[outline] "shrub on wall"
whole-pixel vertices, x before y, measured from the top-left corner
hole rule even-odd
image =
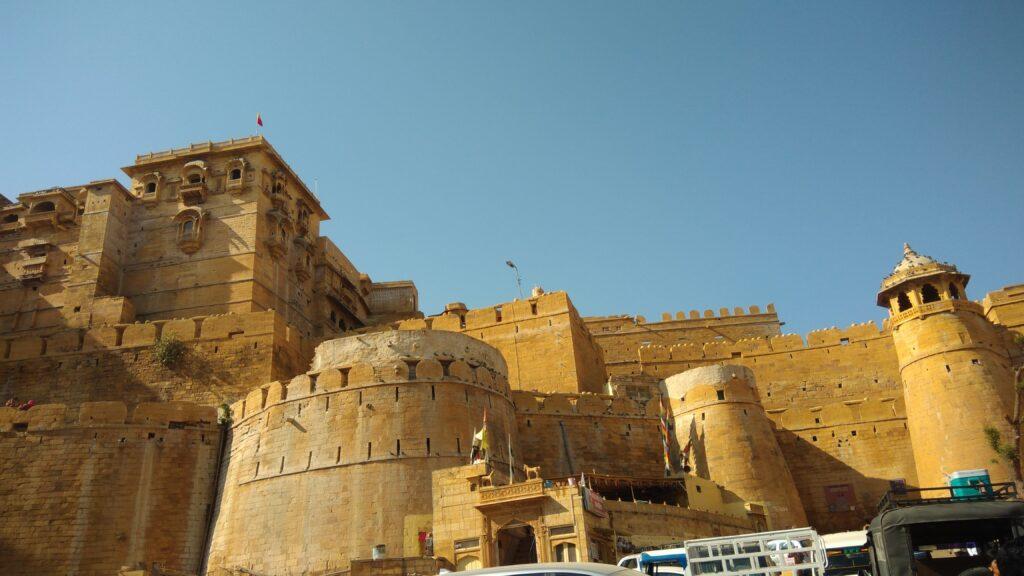
[[[185,346],[182,342],[172,335],[169,336],[161,336],[155,343],[153,347],[154,353],[158,361],[164,366],[169,368],[175,366],[185,354]]]

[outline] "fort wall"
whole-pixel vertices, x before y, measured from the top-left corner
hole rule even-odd
[[[781,326],[773,304],[769,304],[763,312],[759,306],[727,308],[716,310],[663,313],[660,321],[649,322],[642,316],[613,316],[584,318],[585,325],[600,347],[612,373],[618,373],[620,369],[612,366],[635,364],[639,348],[649,344],[667,346],[678,344],[701,344],[709,342],[734,342],[738,340],[779,335]]]
[[[677,445],[685,451],[687,446],[691,447],[696,474],[714,481],[744,500],[764,506],[769,528],[776,529],[799,527],[806,524],[806,517],[792,475],[780,450],[769,421],[760,403],[752,371],[742,366],[723,365],[695,368],[665,379],[663,386],[674,420],[674,434]]]
[[[1010,354],[996,327],[981,315],[981,307],[975,303],[958,300],[943,300],[917,306],[894,317],[894,339],[899,353],[909,427],[918,479],[924,487],[944,486],[953,471],[987,468],[993,482],[1008,482],[1014,480],[1011,465],[996,456],[989,445],[985,427],[996,428],[1004,439],[1012,438],[1014,432],[1006,420],[1011,416],[1014,402],[1014,377]]]
[[[122,401],[130,405],[140,402],[183,400],[209,405],[228,403],[243,397],[254,385],[301,372],[310,357],[309,344],[274,311],[267,311],[67,330],[45,336],[24,336],[0,340],[0,397],[45,403],[58,402],[72,406],[91,401]],[[155,356],[154,345],[162,335],[173,335],[185,345],[186,352],[180,362],[170,367],[163,365]]]
[[[858,399],[867,396],[891,396],[900,394],[901,385],[898,360],[889,329],[881,330],[872,322],[853,325],[846,329],[829,328],[810,332],[806,338],[794,334],[743,340],[733,343],[684,344],[671,346],[648,345],[640,348],[637,363],[628,369],[647,375],[664,378],[691,368],[705,365],[726,363],[748,367],[755,373],[762,404],[767,410],[797,406],[810,406],[837,401]]]
[[[140,568],[144,565],[190,572],[198,571],[213,502],[217,455],[221,441],[216,409],[185,403],[142,403],[130,410],[123,402],[89,402],[74,410],[60,404],[43,404],[26,411],[0,407],[0,509],[4,520],[0,524],[0,573],[7,575],[69,574],[107,576],[124,566]]]
[[[542,392],[604,392],[607,378],[602,353],[585,328],[582,321],[565,292],[552,292],[487,308],[468,310],[459,304],[449,306],[449,310],[441,316],[403,321],[399,325],[399,329],[428,329],[461,332],[498,348],[508,363],[510,385],[513,390],[534,390]]]
[[[768,414],[775,424],[775,434],[797,486],[804,507],[812,525],[822,532],[843,531],[867,523],[876,514],[878,502],[891,487],[890,481],[901,480],[908,486],[917,486],[917,477],[902,395],[892,397],[876,397],[830,403],[808,408],[775,409]]]
[[[690,539],[755,532],[764,529],[755,515],[735,516],[678,506],[609,500],[604,504],[613,517],[616,534],[621,535],[637,548],[662,546]]]
[[[659,429],[657,398],[644,406],[628,398],[593,394],[542,394],[519,391],[513,393],[523,461],[531,466],[540,465],[543,476],[550,478],[577,476],[581,473],[594,473],[614,476],[658,478],[663,476],[661,437]]]
[[[232,406],[234,421],[224,483],[211,549],[209,573],[241,566],[258,572],[324,574],[348,567],[350,560],[370,557],[374,545],[385,545],[390,556],[420,556],[417,533],[432,531],[431,471],[469,464],[474,430],[481,428],[486,411],[491,462],[498,468],[506,467],[510,439],[513,453],[519,453],[514,411],[501,357],[487,345],[462,335],[428,331],[408,332],[395,331],[361,335],[323,344],[314,363],[320,370],[258,388]],[[363,342],[373,355],[372,365],[353,352],[351,359],[338,353],[337,346],[357,351]],[[482,363],[487,356],[498,360],[496,366]],[[410,355],[420,342],[420,355]],[[386,350],[394,350],[390,358],[383,357]]]
[[[992,323],[1001,325],[1018,334],[1024,334],[1024,283],[1005,287],[987,294],[983,300],[982,305],[984,314]]]

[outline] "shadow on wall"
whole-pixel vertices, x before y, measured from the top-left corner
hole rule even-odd
[[[231,351],[225,350],[225,342],[184,342],[185,354],[173,366],[165,367],[156,359],[153,345],[121,349],[95,349],[79,353],[34,357],[0,363],[0,398],[18,397],[22,402],[33,398],[38,403],[60,402],[70,406],[92,401],[122,401],[131,403],[187,399],[209,405],[230,403],[244,396],[238,387],[239,368],[261,362],[253,354],[268,354],[262,343],[240,341]],[[86,333],[86,347],[90,346],[89,337]]]
[[[786,429],[776,429],[776,436],[795,481],[810,524],[820,533],[827,533],[862,529],[877,513],[877,503],[891,487],[891,481],[900,480],[906,482],[906,488],[914,488],[910,481],[916,483],[912,460],[900,459],[898,454],[891,453],[887,455],[894,460],[908,460],[902,463],[907,469],[906,475],[892,478],[869,477],[820,448],[813,443]],[[827,429],[823,429],[822,434],[828,434]]]

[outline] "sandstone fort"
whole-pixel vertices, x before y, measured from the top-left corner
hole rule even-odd
[[[258,136],[139,155],[125,170],[131,187],[111,179],[22,193],[0,207],[0,395],[12,405],[0,411],[0,574],[116,575],[122,568],[142,574],[297,575],[427,573],[538,560],[614,560],[625,553],[696,537],[810,525],[823,532],[861,528],[890,487],[942,486],[952,471],[987,467],[994,482],[1014,481],[1013,463],[991,449],[990,435],[1013,439],[1014,371],[1022,359],[1024,284],[983,295],[969,294],[969,273],[906,246],[879,256],[877,304],[889,311],[886,321],[787,335],[772,304],[662,314],[662,318],[582,315],[565,292],[535,290],[529,297],[474,310],[454,301],[438,314],[421,312],[413,281],[369,278],[318,230],[329,214],[269,142]]]

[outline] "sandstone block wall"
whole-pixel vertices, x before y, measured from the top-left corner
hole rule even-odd
[[[187,403],[142,403],[131,410],[122,402],[89,402],[74,410],[59,404],[39,405],[26,412],[0,407],[0,508],[3,520],[0,524],[0,573],[7,575],[67,574],[109,576],[122,567],[158,566],[172,570],[197,571],[201,558],[215,491],[216,462],[220,441],[216,410]]]
[[[994,482],[1012,481],[1013,476],[1008,464],[996,456],[988,444],[984,430],[986,426],[995,427],[1006,442],[1014,434],[1005,419],[1013,407],[1013,376],[1010,355],[994,326],[980,314],[980,306],[971,302],[957,301],[940,301],[911,309],[917,316],[898,322],[893,335],[900,358],[909,427],[919,483],[925,487],[945,486],[948,474],[958,470],[987,468]]]
[[[669,313],[663,313],[660,321],[649,322],[642,316],[633,317],[627,316],[590,317],[584,319],[586,327],[602,350],[609,374],[627,374],[635,364],[639,349],[646,345],[669,346],[680,344],[702,344],[710,342],[734,342],[738,340],[779,335],[781,326],[773,304],[769,304],[764,312],[759,306],[752,306],[747,309],[741,308],[712,310]]]
[[[679,542],[689,539],[735,534],[745,534],[763,529],[752,516],[732,516],[677,506],[617,501],[606,501],[606,506],[613,519],[616,533],[625,536],[636,547],[657,546]]]
[[[308,354],[301,351],[309,346],[273,312],[265,312],[179,319],[161,322],[106,326],[60,332],[45,336],[26,336],[0,340],[0,398],[34,399],[38,403],[58,402],[74,406],[84,402],[104,400],[134,403],[151,401],[184,400],[215,406],[242,398],[253,387],[279,377],[293,375],[308,363]],[[154,356],[153,346],[160,334],[174,335],[186,345],[186,354],[178,365],[166,368]]]
[[[473,431],[481,427],[486,410],[492,462],[498,468],[506,467],[510,439],[514,453],[519,453],[514,412],[502,361],[493,348],[463,335],[424,331],[376,333],[350,337],[374,352],[375,364],[363,362],[357,353],[350,360],[328,345],[320,351],[332,359],[329,366],[322,355],[314,362],[319,371],[256,389],[231,407],[235,417],[223,491],[212,544],[209,572],[242,566],[258,572],[323,574],[346,568],[351,560],[370,557],[373,546],[383,543],[392,556],[419,556],[419,548],[410,549],[419,531],[431,531],[432,510],[431,471],[469,464]],[[419,338],[423,345],[419,357],[407,355],[409,340]],[[459,341],[443,350],[436,341]],[[498,365],[483,364],[485,357],[497,358]],[[377,353],[393,349],[391,359]]]
[[[810,523],[821,532],[833,532],[847,530],[866,524],[876,514],[878,501],[890,488],[890,480],[903,480],[909,487],[918,485],[903,399],[899,396],[838,402],[810,408],[776,409],[769,414],[776,426],[776,436],[796,484]]]
[[[747,501],[764,505],[769,528],[778,529],[804,526],[807,520],[792,476],[777,442],[771,424],[760,403],[752,371],[744,367],[726,365],[696,368],[665,379],[664,390],[672,411],[675,439],[680,448],[692,445],[692,458],[696,474],[710,479]]]
[[[616,476],[658,478],[663,476],[661,437],[658,424],[658,399],[642,404],[625,397],[590,394],[542,394],[521,391],[513,393],[523,461],[530,465],[539,465],[545,478],[577,476],[581,473],[594,473]]]
[[[489,344],[499,350],[505,358],[508,365],[510,384],[513,390],[534,390],[542,392],[604,392],[607,378],[601,351],[590,336],[565,292],[552,292],[524,300],[505,303],[494,307],[471,310],[460,309],[446,312],[443,316],[402,321],[399,329],[429,329],[460,332]]]

